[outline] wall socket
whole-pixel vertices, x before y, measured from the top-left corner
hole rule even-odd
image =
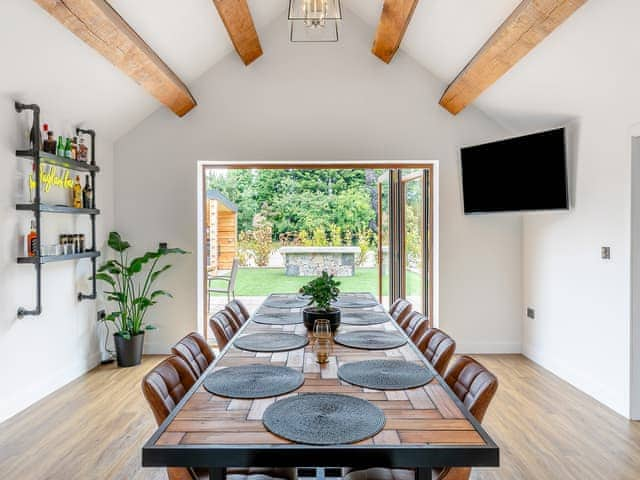
[[[610,247],[606,246],[602,246],[604,247],[601,247],[601,259],[605,260],[609,260],[611,258],[611,254]]]
[[[526,311],[527,317],[531,319],[535,319],[535,309],[531,308],[532,307],[527,307]]]
[[[97,320],[98,322],[103,321],[106,317],[106,311],[103,309],[97,311]]]

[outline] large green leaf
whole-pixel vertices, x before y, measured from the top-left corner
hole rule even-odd
[[[132,277],[135,273],[139,273],[142,269],[143,265],[149,262],[153,258],[158,256],[151,252],[147,252],[144,256],[134,258],[127,269],[127,273]]]
[[[162,290],[156,290],[150,294],[150,299],[152,299],[152,300],[159,296],[166,296],[172,298],[173,298],[172,294],[166,291]]]
[[[157,252],[158,255],[163,255],[161,256],[172,254],[189,254],[191,253],[180,248],[159,248]]]
[[[118,252],[122,252],[126,250],[131,246],[129,242],[123,240],[118,232],[110,232],[108,240],[108,245],[114,250]]]
[[[95,275],[96,280],[101,280],[105,282],[110,284],[114,289],[116,285],[116,281],[109,274],[105,273],[99,273]]]
[[[154,304],[154,303],[150,298],[144,297],[137,297],[132,301],[132,305],[139,306],[140,308],[145,309]]]
[[[105,316],[104,321],[110,321],[114,322],[121,316],[121,312],[119,311],[115,311]]]
[[[169,265],[164,265],[163,267],[156,271],[151,274],[150,279],[150,284],[151,284],[156,280],[159,275],[172,267],[172,265],[168,264]]]

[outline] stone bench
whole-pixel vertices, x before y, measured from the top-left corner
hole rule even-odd
[[[280,247],[279,252],[284,257],[285,273],[288,276],[317,276],[321,274],[323,270],[338,277],[353,276],[355,273],[356,257],[360,252],[359,247],[348,247],[346,246],[338,247],[292,246],[294,247]]]

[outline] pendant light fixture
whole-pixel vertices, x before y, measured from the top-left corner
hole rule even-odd
[[[290,40],[293,42],[334,42],[338,41],[338,21],[342,19],[342,14],[340,0],[290,0],[288,20],[289,19],[291,26],[291,33]]]

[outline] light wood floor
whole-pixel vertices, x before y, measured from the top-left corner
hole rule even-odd
[[[501,469],[474,470],[473,480],[519,479],[634,480],[640,479],[640,424],[626,420],[520,355],[475,356],[494,372],[501,382],[498,393],[485,419],[485,426],[501,449]],[[155,429],[155,424],[140,391],[140,378],[162,357],[146,357],[140,367],[119,370],[112,366],[100,367],[61,389],[0,426],[0,478],[36,480],[107,479],[166,479],[163,469],[141,469],[140,464],[140,447]]]

